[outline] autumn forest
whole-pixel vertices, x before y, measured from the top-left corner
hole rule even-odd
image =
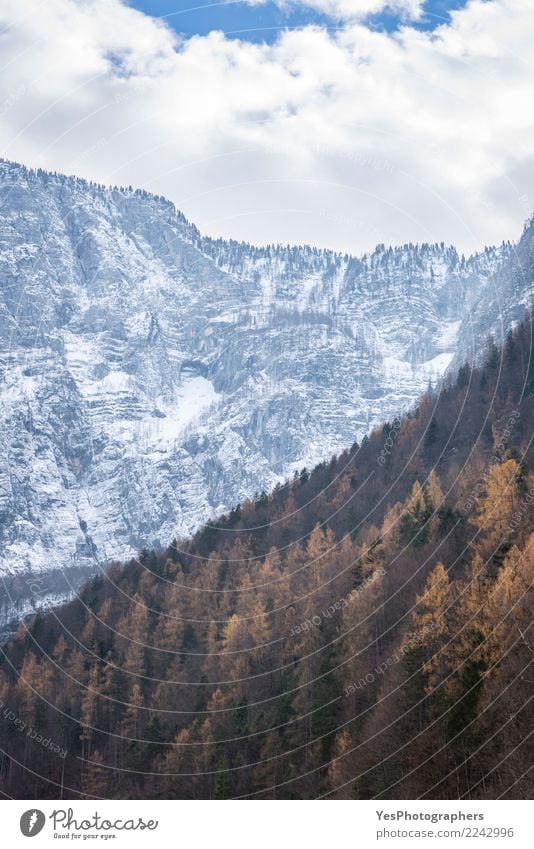
[[[423,396],[412,412],[383,426],[336,457],[240,505],[187,540],[176,539],[165,552],[143,551],[139,557],[96,576],[72,602],[24,621],[0,658],[0,789],[7,797],[26,798],[492,799],[533,797],[534,789],[528,745],[534,724],[534,633],[532,628],[534,603],[534,456],[531,437],[534,409],[533,316],[509,333],[501,349],[490,341],[480,367],[463,366],[457,374]]]

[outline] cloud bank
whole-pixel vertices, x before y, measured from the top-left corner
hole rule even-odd
[[[281,33],[272,46],[227,39],[222,32],[182,40],[163,23],[113,0],[0,0],[0,154],[7,158],[115,184],[133,184],[169,196],[204,232],[258,242],[307,242],[358,253],[380,242],[449,241],[468,252],[506,237],[515,238],[534,205],[534,67],[531,56],[532,11],[524,0],[472,0],[446,24],[427,34],[405,24],[395,35],[370,30],[362,21],[348,20],[332,33],[316,25]],[[384,6],[363,0],[309,0],[318,6]],[[412,15],[420,4],[399,0]]]

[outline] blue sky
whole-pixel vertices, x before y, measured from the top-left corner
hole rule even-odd
[[[129,5],[155,17],[161,17],[178,33],[187,37],[194,35],[205,35],[214,30],[222,30],[227,36],[253,42],[273,43],[280,29],[316,24],[331,28],[339,26],[338,22],[303,5],[295,3],[283,10],[273,2],[257,5],[249,5],[243,2],[207,2],[200,0],[132,0]],[[450,12],[466,5],[467,0],[428,0],[424,6],[424,17],[411,25],[423,30],[430,30],[450,20]],[[392,32],[400,26],[400,16],[393,13],[382,12],[367,19],[368,25]]]

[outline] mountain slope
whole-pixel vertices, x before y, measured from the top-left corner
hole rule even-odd
[[[77,179],[0,162],[0,572],[4,577],[3,622],[32,608],[36,601],[68,595],[84,574],[104,562],[194,531],[203,520],[337,451],[413,403],[423,389],[442,375],[456,351],[461,323],[481,286],[507,264],[513,248],[507,244],[466,260],[444,244],[378,249],[359,259],[306,247],[254,247],[204,238],[170,202],[142,191],[102,187]]]
[[[521,237],[517,245],[507,252],[505,261],[489,276],[481,275],[480,285],[477,289],[475,299],[463,319],[458,332],[457,351],[452,366],[457,368],[464,362],[482,361],[483,353],[480,346],[480,340],[485,340],[491,335],[499,347],[503,344],[509,329],[524,317],[525,310],[531,307],[534,302],[534,215],[526,223]]]
[[[502,350],[492,350],[481,368],[465,367],[434,396],[425,395],[411,415],[381,427],[340,455],[203,528],[188,542],[176,542],[163,554],[147,553],[92,580],[74,602],[33,619],[4,650],[0,671],[1,728],[5,757],[0,789],[9,796],[39,798],[89,798],[442,798],[533,798],[531,743],[533,711],[534,495],[534,369],[532,316],[510,333]]]

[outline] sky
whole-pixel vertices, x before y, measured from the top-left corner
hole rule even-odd
[[[534,0],[239,0],[235,2],[75,0],[0,0],[0,156],[34,166],[75,174],[104,183],[134,185],[169,197],[205,233],[257,243],[309,243],[359,255],[379,243],[448,242],[467,254],[506,239],[516,240],[534,207],[534,59],[531,49]]]
[[[308,25],[319,25],[333,30],[340,27],[347,18],[339,17],[336,7],[341,8],[343,4],[318,0],[307,3],[245,2],[210,2],[206,0],[184,0],[177,2],[170,0],[152,0],[148,2],[130,2],[131,6],[164,21],[179,34],[188,37],[207,34],[214,29],[221,30],[229,37],[248,41],[274,43],[281,29],[302,27]],[[450,12],[466,5],[467,0],[431,0],[421,5],[422,13],[416,19],[412,18],[411,23],[421,29],[429,30],[450,20]],[[394,32],[406,18],[405,9],[416,8],[421,4],[393,4],[388,8],[385,3],[369,2],[367,6],[372,12],[366,17],[367,25],[375,28],[382,27]],[[351,5],[357,9],[357,0]],[[359,3],[360,7],[365,9],[365,4]],[[373,7],[378,10],[373,13]]]

